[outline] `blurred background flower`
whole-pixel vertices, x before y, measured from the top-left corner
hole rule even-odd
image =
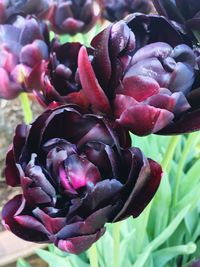
[[[46,26],[34,17],[30,16],[27,17],[17,16],[11,19],[9,24],[0,25],[0,69],[1,74],[0,87],[0,98],[10,99],[14,98],[22,91],[26,91],[27,89],[25,86],[25,81],[35,64],[39,62],[44,59],[48,58],[48,45],[49,40],[48,33]]]
[[[101,15],[106,19],[112,22],[120,20],[124,18],[128,15],[135,12],[146,13],[146,14],[150,13],[153,9],[152,1],[148,0],[98,0],[101,8]]]
[[[51,8],[51,11],[48,17],[49,22],[50,20],[51,26],[53,31],[60,34],[66,34],[74,35],[78,33],[83,33],[87,32],[94,26],[97,21],[99,15],[99,11],[95,6],[95,1],[91,0],[54,0],[54,2]]]
[[[0,21],[1,24],[5,24],[10,17],[17,14],[22,13],[26,15],[34,15],[40,19],[44,19],[47,15],[53,2],[53,0],[33,0],[35,1],[29,0],[16,0],[18,1],[12,0],[0,0],[0,12],[1,16]]]

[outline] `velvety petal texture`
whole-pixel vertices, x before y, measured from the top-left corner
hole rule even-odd
[[[81,108],[75,105],[64,105],[53,109],[49,109],[40,116],[30,125],[19,125],[16,129],[15,137],[7,155],[5,173],[7,184],[11,186],[21,186],[22,194],[16,196],[5,205],[2,212],[3,224],[16,235],[28,241],[36,242],[53,243],[59,248],[67,252],[78,254],[87,249],[105,233],[105,223],[119,221],[130,216],[137,217],[152,199],[160,183],[162,172],[160,165],[150,159],[146,158],[138,148],[130,148],[130,138],[126,131],[111,121],[99,115],[89,114]]]
[[[21,91],[27,91],[28,89],[25,84],[25,82],[35,65],[44,60],[48,58],[49,48],[48,49],[49,43],[48,31],[45,24],[42,23],[34,17],[30,16],[26,17],[19,16],[15,16],[9,24],[0,25],[0,77],[1,75],[0,84],[0,98],[8,99],[12,99],[16,97]]]

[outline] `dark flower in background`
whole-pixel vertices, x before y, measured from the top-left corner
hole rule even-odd
[[[99,0],[99,1],[101,8],[102,16],[108,20],[112,22],[120,20],[124,18],[128,15],[135,12],[139,12],[148,14],[149,13],[152,11],[152,2],[149,0]]]
[[[13,143],[7,155],[5,173],[7,184],[13,186],[21,186],[23,193],[15,197],[4,206],[2,214],[4,225],[18,236],[26,240],[36,242],[52,242],[62,250],[73,253],[80,253],[88,248],[103,235],[105,230],[104,226],[106,222],[115,222],[130,216],[136,217],[140,214],[155,194],[161,179],[161,168],[156,162],[146,158],[138,148],[130,148],[130,138],[124,129],[116,128],[112,123],[98,115],[87,114],[77,106],[65,105],[45,112],[29,126],[21,125],[17,127]]]
[[[191,47],[191,43],[182,35],[172,23],[163,17],[152,15],[135,14],[129,16],[126,20],[118,22],[109,26],[92,40],[92,45],[94,49],[94,57],[92,61],[92,68],[88,58],[84,47],[79,54],[79,76],[81,81],[82,87],[90,101],[97,111],[112,116],[114,115],[109,111],[113,109],[118,123],[130,130],[134,133],[140,135],[144,135],[152,133],[173,134],[193,131],[200,128],[199,103],[196,107],[195,98],[190,96],[193,92],[193,86],[195,78],[195,68],[196,64],[195,55]],[[101,101],[95,100],[101,96]],[[94,89],[90,94],[90,88]]]
[[[41,105],[45,107],[55,101],[62,104],[69,103],[75,103],[80,105],[83,107],[87,107],[88,103],[87,99],[84,93],[81,89],[81,86],[78,74],[78,56],[80,49],[82,45],[79,43],[66,43],[62,45],[56,40],[52,44],[51,52],[48,60],[45,60],[36,65],[31,73],[27,82],[27,87],[34,90],[37,99]],[[92,49],[88,49],[88,53],[92,55]]]
[[[53,0],[16,0],[0,0],[0,23],[2,24],[7,23],[10,17],[16,14],[23,13],[27,15],[30,14],[30,15],[34,15],[41,19],[43,19],[47,16],[51,6],[53,2]]]
[[[193,30],[199,30],[200,32],[200,1],[194,0],[153,0],[153,2],[159,14],[164,16],[179,23],[184,24],[189,28]]]
[[[55,3],[52,6],[51,11],[48,18],[51,24],[53,30],[57,33],[62,34],[66,33],[72,35],[76,35],[74,34],[88,32],[95,24],[98,18],[98,15],[94,5],[95,3],[94,1],[90,0],[58,0],[53,2]]]
[[[32,16],[25,18],[21,16],[18,16],[12,20],[11,24],[0,25],[0,72],[1,76],[0,83],[0,98],[10,99],[14,98],[22,91],[26,91],[27,88],[25,88],[24,82],[35,65],[42,60],[48,58],[48,31],[45,25]]]

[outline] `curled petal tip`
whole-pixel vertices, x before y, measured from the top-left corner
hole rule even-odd
[[[82,87],[94,110],[96,110],[102,113],[110,114],[111,113],[110,106],[108,99],[105,94],[103,90],[99,84],[94,72],[94,71],[90,62],[86,48],[82,46],[79,52],[78,59],[78,63],[79,75]]]

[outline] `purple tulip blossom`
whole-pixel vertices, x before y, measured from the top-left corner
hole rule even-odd
[[[0,98],[11,99],[15,98],[21,91],[26,91],[25,81],[29,75],[33,67],[37,64],[42,60],[48,58],[48,31],[45,25],[40,22],[35,18],[31,16],[25,18],[21,16],[16,16],[11,24],[0,25],[0,71],[1,75],[0,84]]]
[[[141,14],[135,14],[130,16],[125,20],[112,24],[99,34],[92,41],[92,45],[94,49],[92,64],[88,58],[87,53],[84,47],[79,51],[79,76],[82,87],[95,112],[106,114],[111,117],[115,116],[117,122],[124,127],[136,134],[141,135],[146,135],[151,133],[174,134],[189,132],[200,129],[200,111],[199,106],[194,107],[193,86],[195,79],[196,57],[190,45],[172,23],[163,17],[155,16],[149,16]]]
[[[138,148],[130,148],[130,137],[125,130],[117,127],[110,121],[99,115],[88,114],[78,106],[72,105],[66,105],[53,109],[49,109],[40,116],[30,125],[19,125],[16,129],[15,137],[7,155],[5,173],[7,184],[11,186],[21,186],[22,194],[16,196],[5,205],[2,212],[3,222],[6,227],[19,237],[32,242],[54,243],[59,248],[68,252],[78,254],[87,249],[105,233],[105,222],[115,222],[131,216],[136,217],[142,212],[154,195],[160,182],[162,171],[160,166],[152,160],[145,157]]]

